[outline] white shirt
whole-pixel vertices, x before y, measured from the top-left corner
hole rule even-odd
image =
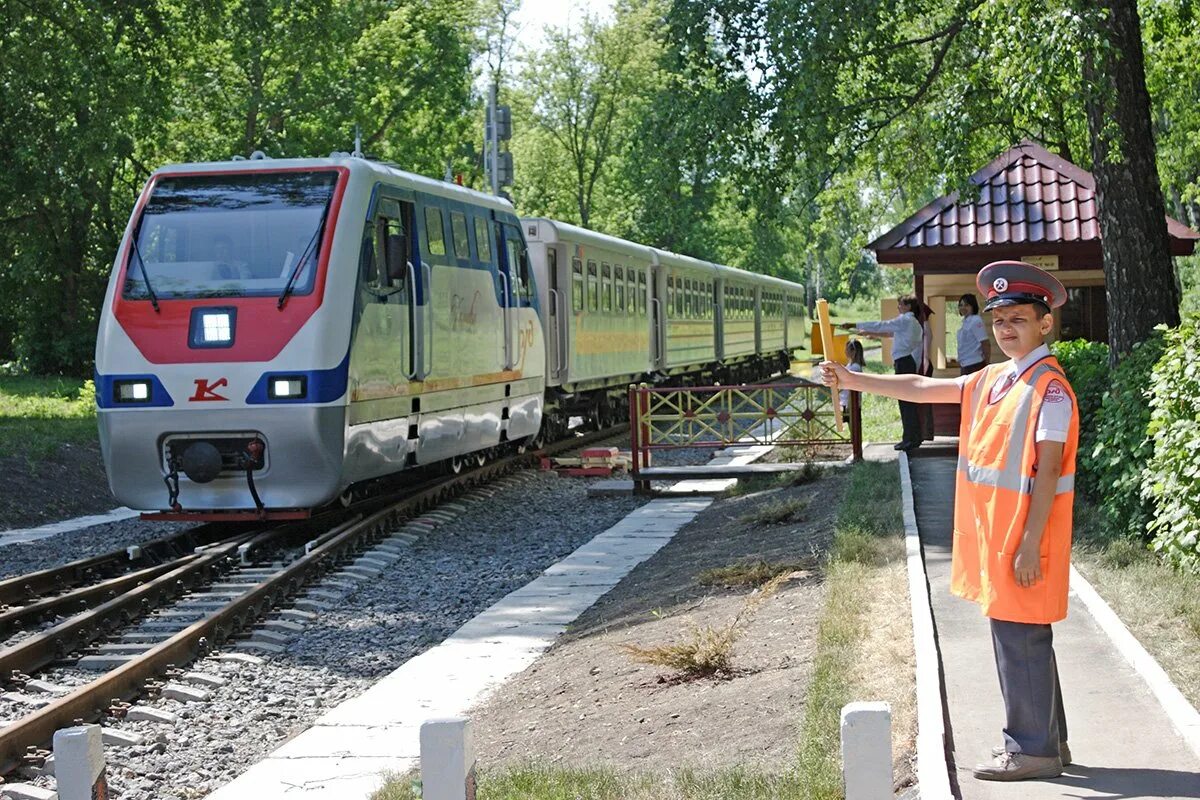
[[[961,367],[968,367],[979,363],[984,360],[982,344],[989,340],[980,314],[971,314],[963,318],[962,324],[957,334],[957,344],[958,362]]]
[[[1040,409],[1035,437],[1035,441],[1046,441],[1067,442],[1072,414],[1073,404],[1070,396],[1061,382],[1053,379],[1048,387]],[[1051,355],[1049,349],[1044,343],[1022,358],[1010,360],[1004,367],[1000,376],[994,385],[988,402],[995,402],[1005,395],[1016,379],[1036,362]],[[964,375],[955,379],[961,389],[972,375]]]
[[[840,392],[840,401],[843,409],[849,409],[850,397],[850,390],[846,389],[842,389]],[[860,373],[863,371],[863,367],[856,362],[851,362],[847,367],[848,371],[853,372]]]
[[[892,351],[893,360],[906,356],[913,357],[917,365],[921,364],[923,349],[923,329],[910,310],[890,320],[857,323],[856,327],[859,332],[872,333],[889,333],[893,336]]]

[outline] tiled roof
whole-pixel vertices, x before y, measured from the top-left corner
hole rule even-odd
[[[971,177],[970,181],[981,188],[975,202],[960,202],[956,191],[929,204],[867,246],[872,251],[896,251],[948,247],[998,246],[1027,243],[1050,243],[1100,241],[1100,234],[1094,178],[1091,174],[1031,141],[1025,141],[1002,154]],[[1168,231],[1172,238],[1197,240],[1200,234],[1168,217]]]

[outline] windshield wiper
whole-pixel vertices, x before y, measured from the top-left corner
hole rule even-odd
[[[156,294],[153,289],[149,279],[144,260],[137,244],[137,240],[140,230],[134,232],[131,236],[131,242],[135,254],[136,254],[147,293],[153,308],[156,313],[160,313],[160,310]]]
[[[294,267],[277,301],[277,309],[282,310],[294,287],[303,266],[315,244],[322,233],[329,210],[329,201],[327,201],[320,221],[312,237]]]

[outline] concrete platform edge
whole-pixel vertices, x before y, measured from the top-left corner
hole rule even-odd
[[[1146,684],[1161,706],[1178,733],[1196,755],[1200,758],[1200,713],[1177,688],[1153,656],[1146,650],[1089,582],[1071,564],[1070,573],[1070,587],[1083,602],[1089,613],[1123,657]]]
[[[916,520],[908,455],[902,451],[898,460],[902,491],[902,503],[914,644],[917,711],[917,781],[922,800],[952,800],[955,796],[952,791],[947,756],[945,723],[946,713],[941,684],[942,667],[935,637],[935,627],[929,595],[929,587]]]

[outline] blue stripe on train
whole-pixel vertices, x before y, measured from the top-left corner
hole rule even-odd
[[[273,370],[262,375],[246,398],[246,404],[306,404],[328,403],[342,398],[347,391],[350,354],[349,348],[341,363],[333,368],[322,370]],[[269,380],[305,376],[307,384],[306,396],[295,398],[271,398],[268,394]]]
[[[152,374],[104,375],[94,372],[95,397],[98,408],[103,409],[121,408],[130,409],[153,407],[170,407],[174,405],[173,400],[159,379]],[[133,381],[142,380],[150,383],[150,391],[148,401],[119,403],[115,399],[115,381]]]

